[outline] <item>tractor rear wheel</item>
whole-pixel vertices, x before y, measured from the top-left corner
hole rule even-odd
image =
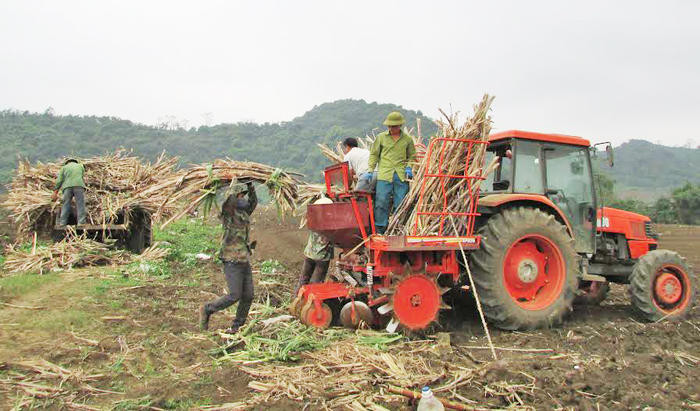
[[[551,215],[534,208],[519,207],[504,210],[493,216],[479,230],[482,240],[481,247],[471,255],[473,277],[486,318],[497,327],[508,330],[525,330],[559,325],[571,310],[580,278],[579,257],[574,248],[574,242],[564,226]]]
[[[610,289],[610,286],[608,282],[600,281],[582,281],[579,287],[579,292],[580,294],[575,297],[574,302],[575,305],[598,305],[607,298],[607,295]]]
[[[658,321],[662,319],[673,320],[679,320],[685,318],[692,309],[695,299],[697,284],[686,261],[678,253],[667,250],[653,250],[642,256],[637,262],[630,277],[630,286],[629,290],[633,310],[643,319],[647,321]]]

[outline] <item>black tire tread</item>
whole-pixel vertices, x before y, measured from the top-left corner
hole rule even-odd
[[[566,227],[557,221],[554,216],[536,208],[524,207],[515,207],[502,210],[499,214],[494,215],[477,231],[482,237],[481,247],[471,254],[471,268],[474,281],[486,318],[496,327],[507,330],[527,330],[560,325],[572,310],[572,305],[578,286],[580,276],[580,256],[576,253],[573,240],[567,231]],[[523,232],[523,228],[545,234],[558,245],[564,257],[567,273],[563,291],[559,298],[546,309],[538,311],[529,311],[518,306],[507,293],[503,285],[501,273],[497,272],[508,248]]]
[[[697,281],[693,275],[691,268],[686,259],[676,252],[662,249],[658,249],[649,252],[639,258],[633,269],[630,279],[629,293],[633,312],[641,319],[650,322],[654,322],[663,319],[671,321],[675,321],[684,319],[692,309],[697,297]],[[653,276],[656,272],[659,266],[668,263],[678,265],[687,273],[690,283],[690,300],[685,309],[677,313],[669,315],[657,308],[653,301]]]

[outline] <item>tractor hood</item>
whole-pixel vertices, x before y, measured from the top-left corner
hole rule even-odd
[[[597,231],[602,232],[620,233],[626,235],[628,239],[647,239],[646,230],[647,223],[651,223],[651,219],[647,216],[623,210],[607,207],[603,207],[597,210]]]

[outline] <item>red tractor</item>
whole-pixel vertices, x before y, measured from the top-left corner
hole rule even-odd
[[[476,287],[486,320],[501,329],[520,330],[560,325],[575,303],[596,304],[605,298],[610,282],[629,284],[632,306],[643,320],[682,319],[693,307],[697,286],[687,262],[675,252],[657,249],[658,243],[648,217],[599,205],[596,194],[589,141],[578,137],[513,130],[490,135],[489,141],[461,140],[465,150],[473,150],[477,144],[488,144],[487,157],[497,156],[500,166],[487,178],[467,175],[468,163],[463,175],[448,175],[442,170],[442,164],[430,165],[425,178],[467,179],[465,201],[470,201],[470,209],[467,213],[421,213],[422,199],[418,202],[418,216],[429,214],[447,223],[432,235],[417,235],[417,222],[412,236],[375,236],[371,194],[350,191],[347,163],[325,169],[327,193],[335,203],[308,206],[308,228],[324,235],[343,250],[336,263],[333,282],[305,285],[289,307],[304,323],[321,328],[329,326],[336,320],[349,327],[355,327],[362,321],[394,331],[399,325],[410,330],[422,330],[437,319],[438,311],[448,307],[441,296],[450,289]],[[445,235],[456,217],[464,221],[460,235]],[[429,145],[427,158],[446,143],[446,139],[434,138]],[[463,256],[471,269],[473,284],[468,282]],[[609,159],[612,163],[612,152],[608,144]]]

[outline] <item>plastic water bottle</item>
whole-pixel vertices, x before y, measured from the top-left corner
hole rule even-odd
[[[430,388],[426,386],[422,388],[421,397],[418,404],[417,411],[444,411],[444,407],[442,403],[438,399],[434,397],[433,393]]]

